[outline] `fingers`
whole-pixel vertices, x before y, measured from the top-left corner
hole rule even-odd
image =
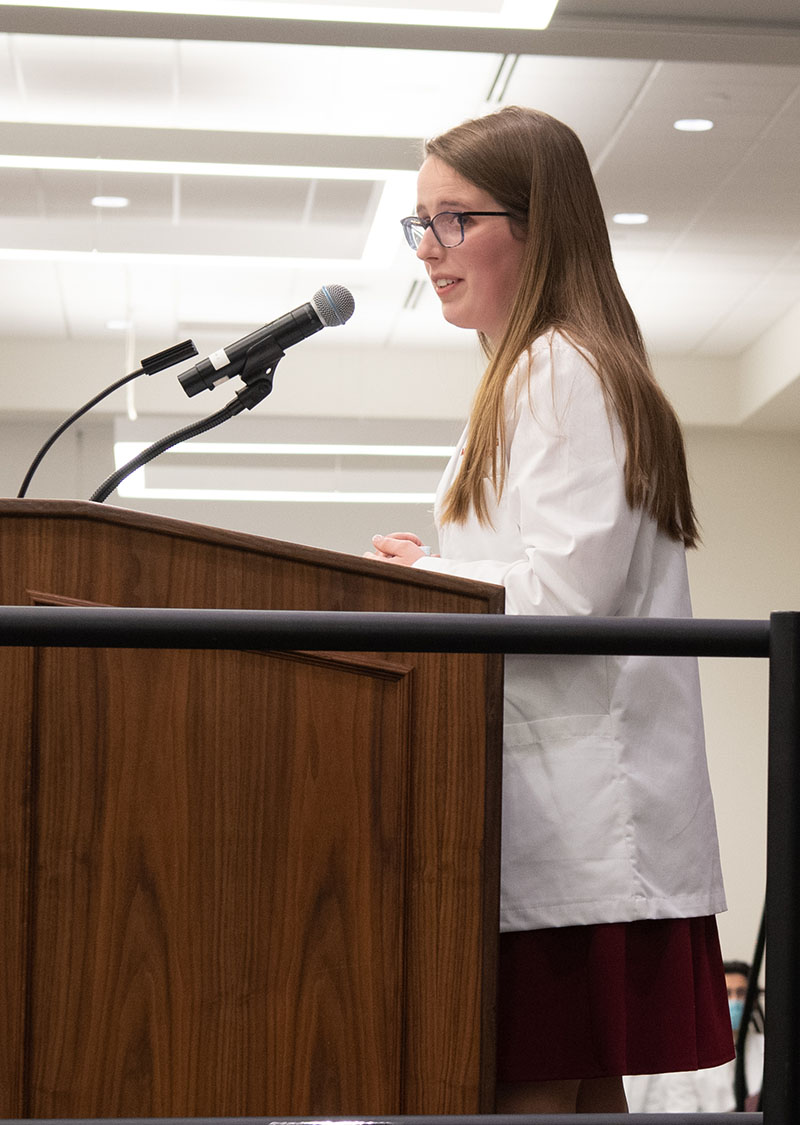
[[[364,557],[401,565],[412,566],[425,552],[422,548],[422,543],[418,536],[411,533],[399,533],[391,536],[374,535],[372,540],[375,552],[365,552]]]
[[[416,534],[409,532],[394,532],[385,537],[387,538],[407,540],[421,547],[423,546],[423,542]]]

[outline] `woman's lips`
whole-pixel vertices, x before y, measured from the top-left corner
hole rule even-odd
[[[438,295],[442,295],[451,291],[458,283],[460,279],[448,278],[441,277],[443,278],[432,279],[433,285]]]

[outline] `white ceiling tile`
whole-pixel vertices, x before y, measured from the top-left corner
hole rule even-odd
[[[21,93],[19,86],[14,57],[12,51],[12,37],[7,34],[0,34],[0,98],[4,107],[18,107]]]
[[[94,261],[59,263],[56,268],[60,283],[66,321],[69,334],[76,336],[97,335],[105,336],[108,332],[107,321],[114,319],[127,319],[130,309],[130,303],[126,272],[123,265],[111,262],[99,255]]]
[[[501,104],[522,104],[541,110],[569,124],[578,133],[591,161],[599,154],[623,117],[653,67],[651,61],[604,59],[582,59],[542,56],[521,56],[517,62]]]
[[[45,202],[38,173],[31,169],[3,168],[0,172],[0,214],[6,217],[29,217],[40,216],[44,213]]]
[[[43,120],[87,122],[110,121],[120,125],[133,124],[154,115],[163,125],[165,111],[169,113],[174,94],[174,67],[175,45],[168,41],[103,38],[100,49],[96,40],[78,36],[18,35],[13,38],[13,48],[25,88],[25,111],[31,120]]]
[[[182,124],[202,121],[204,127],[248,129],[278,133],[338,134],[411,137],[431,135],[480,110],[497,68],[499,56],[453,52],[422,52],[333,47],[235,43],[219,44],[197,42],[180,44],[180,111]]]
[[[0,266],[0,322],[3,334],[53,336],[64,337],[68,332],[58,275],[56,266],[51,262],[1,261]]]
[[[173,190],[173,177],[102,171],[66,171],[50,169],[40,169],[35,172],[37,188],[47,218],[57,220],[67,217],[80,217],[102,224],[105,218],[130,223],[145,219],[170,219],[172,212]],[[97,196],[115,196],[129,199],[129,207],[122,209],[114,209],[113,213],[93,207],[91,200]]]

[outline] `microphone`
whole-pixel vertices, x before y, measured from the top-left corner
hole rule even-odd
[[[187,395],[191,397],[206,389],[211,390],[220,383],[241,374],[250,362],[263,362],[269,368],[280,359],[285,349],[316,333],[323,328],[344,324],[352,315],[354,308],[354,298],[348,289],[341,285],[333,284],[320,288],[310,301],[226,347],[213,353],[196,365],[177,377]]]

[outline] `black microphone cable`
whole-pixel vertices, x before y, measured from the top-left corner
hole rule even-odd
[[[105,398],[128,383],[144,374],[151,375],[173,365],[198,354],[198,349],[190,339],[142,360],[140,368],[126,375],[95,396],[66,419],[46,441],[35,456],[28,469],[18,492],[17,498],[24,498],[35,472],[46,454],[58,438],[75,422]]]

